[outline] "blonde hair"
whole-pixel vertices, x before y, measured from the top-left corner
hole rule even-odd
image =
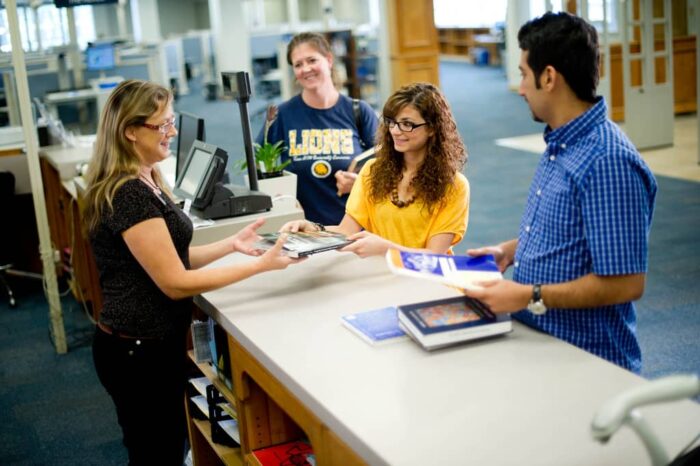
[[[111,93],[101,114],[93,154],[86,176],[87,185],[83,207],[82,217],[86,231],[93,231],[98,225],[106,210],[112,211],[113,207],[112,203],[116,192],[126,181],[139,177],[141,162],[131,143],[124,134],[129,127],[142,125],[151,116],[161,110],[172,102],[172,94],[168,89],[156,83],[139,80],[127,80],[119,84]],[[170,194],[158,170],[153,170],[152,175],[157,186],[167,194]]]

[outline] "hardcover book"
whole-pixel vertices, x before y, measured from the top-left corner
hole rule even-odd
[[[495,315],[480,301],[464,296],[398,306],[398,321],[407,334],[427,350],[431,350],[467,341],[500,335],[512,331],[512,326],[510,314],[501,314]]]
[[[398,316],[396,307],[391,306],[357,313],[343,316],[342,321],[343,325],[371,345],[383,344],[407,338],[405,334],[399,327]]]
[[[406,252],[395,249],[388,249],[386,256],[387,263],[391,271],[395,274],[438,281],[444,284],[466,289],[476,289],[481,288],[475,283],[497,279],[501,279],[502,275],[492,255],[477,256],[477,257],[428,253],[422,253]]]
[[[287,239],[283,247],[284,251],[291,257],[303,257],[322,252],[341,248],[351,243],[343,234],[326,231],[316,231],[314,232],[305,232],[287,233]],[[259,249],[266,250],[271,248],[275,243],[281,233],[269,233],[260,235],[262,239],[254,245]]]

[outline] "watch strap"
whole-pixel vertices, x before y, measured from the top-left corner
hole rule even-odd
[[[533,284],[532,297],[532,302],[538,302],[542,300],[541,291],[541,284],[535,284],[534,286]]]

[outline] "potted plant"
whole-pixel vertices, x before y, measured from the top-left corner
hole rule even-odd
[[[283,170],[291,161],[280,162],[281,153],[287,148],[283,145],[283,141],[279,141],[273,144],[267,141],[266,136],[262,145],[254,143],[254,154],[257,165],[258,179],[274,178],[283,175]]]

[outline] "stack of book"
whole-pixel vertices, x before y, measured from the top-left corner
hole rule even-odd
[[[482,302],[463,296],[399,306],[398,311],[398,317],[399,325],[406,333],[426,350],[432,350],[468,341],[505,334],[512,330],[510,314],[499,314],[494,316]]]
[[[382,308],[342,316],[342,324],[372,345],[405,339],[407,334],[427,351],[468,341],[505,334],[512,330],[510,314],[493,314],[484,303],[466,296],[459,296],[450,298]],[[488,255],[476,257],[407,252],[391,249],[386,256],[388,267],[395,274],[438,281],[449,286],[464,289],[479,289],[479,282],[503,278],[493,256]]]

